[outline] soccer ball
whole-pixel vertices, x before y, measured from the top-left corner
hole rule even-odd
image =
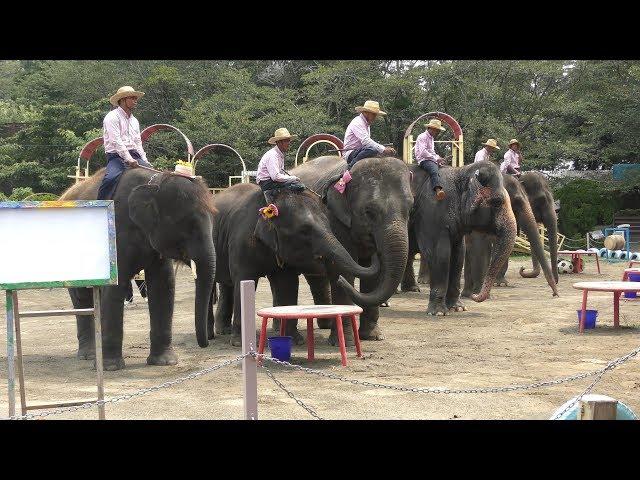
[[[558,270],[558,273],[573,273],[574,269],[573,263],[569,261],[563,259],[559,261],[558,262],[557,266]]]

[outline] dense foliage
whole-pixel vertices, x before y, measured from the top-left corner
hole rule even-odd
[[[610,168],[611,164],[637,162],[640,157],[640,127],[636,114],[640,100],[640,63],[629,61],[171,61],[0,61],[0,192],[9,197],[17,186],[38,192],[61,193],[70,183],[80,148],[91,139],[101,135],[102,118],[111,109],[107,98],[121,85],[131,85],[147,93],[135,113],[143,127],[155,123],[170,123],[183,130],[197,149],[209,143],[227,143],[240,152],[250,168],[255,168],[269,137],[277,127],[285,126],[302,139],[314,133],[327,132],[342,137],[356,107],[368,99],[377,99],[389,115],[374,124],[371,134],[382,143],[393,142],[400,152],[404,130],[418,116],[429,111],[445,111],[459,120],[465,135],[465,162],[469,162],[486,137],[495,137],[503,147],[511,137],[519,138],[524,145],[525,169],[552,168],[571,160],[578,169]],[[186,154],[181,138],[163,131],[152,138],[147,147],[149,157],[157,166],[169,168]],[[232,155],[211,152],[197,167],[212,186],[225,186],[228,176],[240,173],[239,161]],[[606,195],[599,211],[577,216],[567,228],[581,229],[587,223],[607,216],[614,203]],[[584,201],[578,192],[584,185],[561,194],[567,205]],[[102,149],[92,159],[91,172],[105,163]],[[299,141],[294,143],[288,160],[292,162]]]

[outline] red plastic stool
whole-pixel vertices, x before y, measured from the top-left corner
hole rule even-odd
[[[258,350],[258,354],[263,354],[265,349],[267,323],[269,319],[281,319],[280,333],[282,337],[286,330],[286,321],[290,319],[307,319],[307,357],[310,361],[314,360],[314,344],[313,319],[326,318],[335,319],[342,362],[342,366],[347,366],[346,351],[342,321],[343,316],[350,317],[353,331],[357,356],[362,357],[361,348],[356,318],[363,310],[359,306],[351,305],[294,305],[264,308],[258,311],[257,315],[262,317],[261,329]]]

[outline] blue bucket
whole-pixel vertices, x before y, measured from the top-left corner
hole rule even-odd
[[[271,336],[273,337],[268,337],[268,341],[271,352],[271,356],[281,361],[287,362],[291,359],[292,343],[292,336]]]
[[[640,282],[640,273],[629,273],[628,278],[629,281],[634,282]],[[636,298],[638,294],[634,291],[632,292],[624,292],[624,297],[627,298]]]
[[[584,328],[587,329],[591,329],[595,328],[596,319],[598,314],[597,310],[586,310],[586,315]],[[578,323],[580,322],[581,314],[582,310],[577,310],[578,319]]]

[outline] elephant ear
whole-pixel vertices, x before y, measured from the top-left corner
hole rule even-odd
[[[152,232],[155,228],[159,219],[159,211],[155,197],[159,189],[159,185],[142,185],[133,189],[128,198],[129,208],[129,216],[140,228],[147,232]]]
[[[333,188],[333,184],[330,185],[322,201],[327,204],[329,210],[346,226],[350,229],[352,220],[350,211],[345,197],[346,193],[341,194]]]

